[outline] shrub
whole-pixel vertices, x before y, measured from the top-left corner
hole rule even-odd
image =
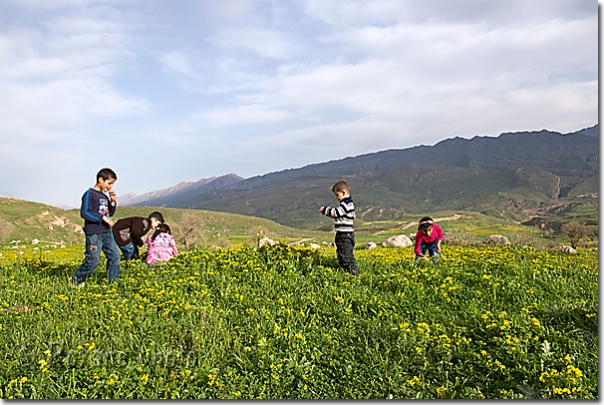
[[[0,219],[0,243],[4,243],[9,239],[12,232],[14,228],[13,224],[1,218]]]
[[[562,234],[566,235],[569,239],[570,246],[576,249],[580,240],[588,235],[588,228],[583,224],[577,221],[572,221],[562,225],[561,230]]]
[[[183,215],[179,224],[175,224],[173,233],[176,241],[183,244],[186,250],[188,251],[199,243],[204,226],[206,222],[200,215],[192,212],[185,212]]]

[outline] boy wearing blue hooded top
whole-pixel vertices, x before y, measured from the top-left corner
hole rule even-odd
[[[71,283],[79,287],[83,286],[85,280],[95,269],[99,265],[101,249],[105,254],[107,261],[107,276],[110,283],[117,279],[120,273],[120,253],[111,229],[114,223],[111,217],[115,213],[117,205],[115,192],[112,188],[117,179],[117,174],[111,169],[105,168],[98,171],[96,184],[85,192],[82,198],[80,213],[85,222],[83,230],[86,236],[86,250],[83,262],[70,279]]]
[[[350,274],[355,276],[359,274],[356,261],[353,250],[356,242],[353,224],[355,216],[355,208],[354,203],[350,195],[350,187],[345,180],[341,180],[332,187],[332,191],[339,203],[337,207],[322,206],[319,210],[321,214],[334,218],[334,228],[336,232],[335,241],[339,264]]]

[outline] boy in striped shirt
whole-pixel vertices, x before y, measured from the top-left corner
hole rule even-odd
[[[353,225],[353,221],[355,217],[355,209],[353,201],[350,195],[350,186],[343,180],[338,182],[332,187],[332,191],[339,203],[337,207],[322,206],[318,211],[324,215],[334,218],[334,228],[336,232],[335,241],[339,264],[350,274],[355,276],[359,274],[353,250],[355,245],[355,237]]]

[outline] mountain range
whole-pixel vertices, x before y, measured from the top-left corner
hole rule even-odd
[[[330,226],[330,222],[317,213],[319,206],[335,203],[330,187],[338,180],[345,179],[351,184],[353,198],[357,207],[357,217],[363,221],[393,220],[404,214],[426,214],[441,210],[470,210],[517,220],[525,219],[528,212],[564,204],[566,200],[582,196],[597,198],[599,189],[598,125],[566,134],[544,130],[529,132],[503,133],[497,137],[476,136],[470,140],[458,137],[442,141],[432,146],[420,146],[404,149],[393,149],[275,172],[246,179],[233,174],[190,182],[183,182],[173,187],[140,195],[125,195],[120,197],[120,205],[157,206],[201,209],[259,216],[293,227],[321,229]]]
[[[138,196],[134,193],[130,193],[120,196],[120,205],[144,205],[165,206],[171,206],[178,203],[182,199],[194,195],[198,195],[202,193],[237,184],[246,179],[234,174],[230,174],[218,177],[213,177],[206,179],[201,179],[195,182],[182,182],[170,188],[158,190],[146,193],[142,195]]]

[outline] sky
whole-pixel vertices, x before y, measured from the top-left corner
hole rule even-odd
[[[182,0],[2,0],[0,8],[0,196],[78,208],[83,193],[96,182],[96,172],[108,166],[117,172],[116,192],[141,194],[187,182],[234,173],[244,178],[383,150],[435,144],[451,137],[497,136],[504,132],[547,130],[568,133],[598,124],[598,2],[592,0]]]

